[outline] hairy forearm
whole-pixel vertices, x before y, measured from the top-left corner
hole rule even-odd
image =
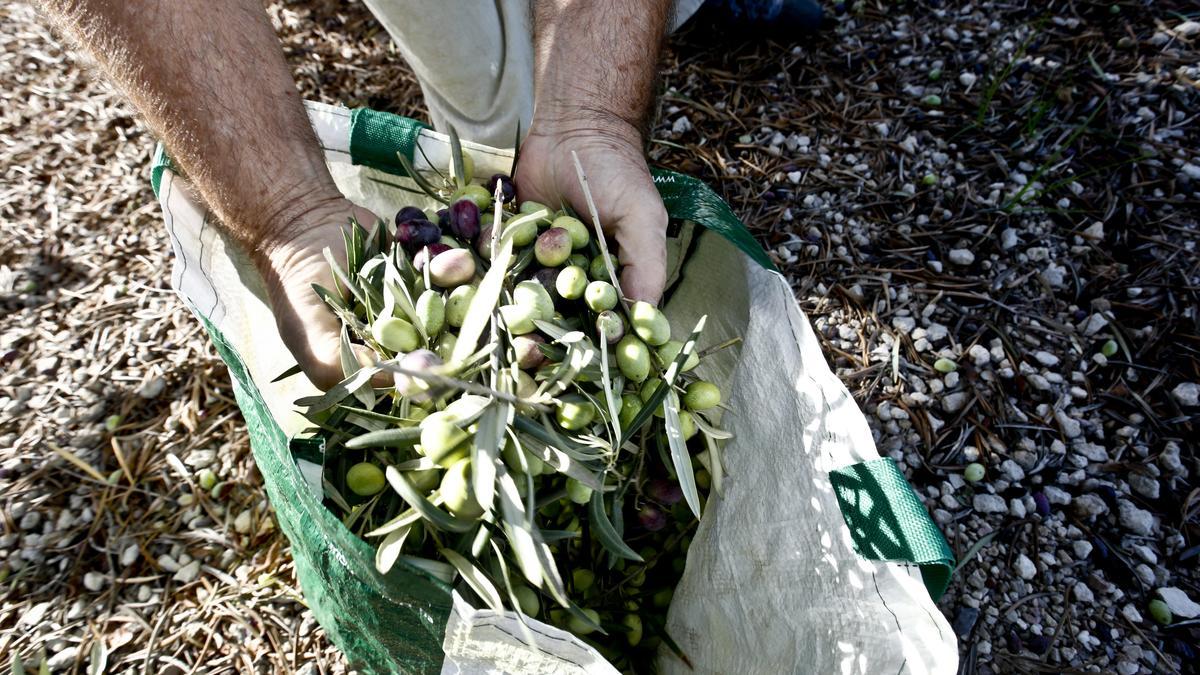
[[[256,250],[274,238],[319,202],[337,195],[274,32],[260,0],[43,0],[40,4],[62,30],[88,52],[140,112],[211,207],[245,245]]]
[[[535,123],[566,129],[615,126],[601,130],[631,133],[639,139],[644,135],[653,100],[658,58],[664,42],[673,3],[669,0],[533,0],[535,36]]]

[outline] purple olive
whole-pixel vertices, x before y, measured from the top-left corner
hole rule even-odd
[[[542,336],[535,333],[530,333],[514,337],[512,343],[514,349],[516,353],[516,361],[518,368],[525,370],[537,368],[546,359],[538,346],[546,341]]]
[[[453,288],[470,282],[474,276],[476,271],[475,259],[467,249],[456,249],[452,248],[434,257],[429,263],[430,280],[436,285],[445,288]]]
[[[474,202],[468,199],[461,199],[453,204],[450,208],[450,231],[465,242],[473,242],[480,232],[480,210]]]
[[[443,363],[442,359],[435,353],[426,349],[418,349],[403,356],[399,362],[399,367],[412,371],[425,371]],[[397,392],[401,394],[410,396],[423,393],[430,389],[428,382],[422,379],[395,372],[394,381]],[[429,392],[418,398],[426,401],[433,392]]]
[[[563,264],[571,253],[571,242],[569,233],[563,228],[552,227],[539,235],[535,243],[535,256],[540,264],[546,267],[557,267]]]
[[[1050,502],[1043,492],[1034,492],[1033,497],[1037,512],[1043,517],[1048,517],[1051,512]]]
[[[451,249],[451,247],[443,243],[437,242],[424,247],[417,252],[413,258],[413,262],[414,266],[418,271],[422,271],[429,260],[441,253]]]
[[[437,223],[440,228],[445,231],[450,229],[450,212],[449,208],[442,208],[436,212],[438,219]]]
[[[503,203],[508,203],[516,200],[516,191],[514,183],[508,175],[501,173],[496,173],[491,176],[486,185],[489,194],[495,195],[497,183],[501,186],[501,194]]]
[[[656,532],[662,530],[667,524],[667,519],[664,513],[659,509],[653,505],[647,504],[638,512],[638,519],[641,526],[646,530],[650,532]]]
[[[410,252],[418,250],[422,247],[438,242],[441,237],[441,230],[434,224],[422,217],[397,224],[395,240],[403,247]]]
[[[546,289],[552,300],[557,300],[559,297],[555,284],[559,270],[551,268],[544,268],[533,274],[532,278],[537,281]]]
[[[678,483],[665,479],[655,479],[647,482],[647,495],[652,499],[664,505],[672,506],[679,503],[683,497],[682,491]]]
[[[427,218],[424,211],[418,207],[414,206],[405,206],[396,213],[395,220],[397,225],[419,219],[423,220]]]

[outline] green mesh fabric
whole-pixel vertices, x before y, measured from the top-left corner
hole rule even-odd
[[[703,182],[696,178],[665,169],[651,168],[651,174],[666,208],[672,218],[691,220],[722,236],[765,269],[774,270],[774,266],[770,258],[727,204]]]
[[[882,458],[852,465],[830,472],[830,478],[845,521],[850,531],[857,551],[867,559],[919,564],[926,587],[935,602],[943,594],[949,581],[954,562],[953,555],[940,531],[930,518],[924,506],[891,458]]]
[[[419,121],[389,113],[360,108],[353,110],[351,115],[350,152],[353,163],[398,175],[403,175],[402,166],[395,155],[399,152],[412,161],[419,132],[429,126]]]
[[[270,413],[239,355],[209,321],[197,313],[231,373],[237,402],[246,422],[252,449],[280,527],[292,545],[294,565],[306,601],[318,622],[350,661],[369,673],[440,673],[443,655],[441,648],[443,633],[451,608],[449,586],[401,562],[386,576],[375,571],[373,547],[353,534],[309,491],[290,451],[288,440]]]

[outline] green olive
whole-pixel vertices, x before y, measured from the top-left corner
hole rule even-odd
[[[457,342],[457,336],[453,333],[447,332],[440,335],[437,339],[434,345],[434,351],[444,362],[448,362],[452,355]]]
[[[567,623],[568,629],[573,633],[580,636],[587,635],[595,631],[594,627],[586,623],[578,617],[571,616]],[[594,624],[599,624],[599,614],[595,610],[589,609],[583,609],[582,611]]]
[[[695,482],[698,487],[705,490],[709,489],[711,484],[711,474],[705,469],[702,468],[695,471],[694,476]]]
[[[580,430],[590,425],[596,414],[595,406],[589,401],[581,398],[577,399],[570,398],[562,400],[558,407],[556,413],[557,422],[563,428],[569,430]]]
[[[451,205],[462,199],[468,199],[474,202],[481,212],[487,211],[492,204],[492,195],[481,185],[472,184],[463,187],[453,193],[449,201]]]
[[[537,384],[533,377],[524,371],[518,371],[516,376],[517,380],[515,392],[517,396],[524,399],[531,398],[536,392],[537,388]]]
[[[642,407],[642,402],[638,396],[631,394],[624,394],[622,397],[621,408],[619,412],[618,417],[622,429],[626,429],[630,426]]]
[[[541,475],[544,471],[544,462],[540,458],[535,456],[528,452],[521,452],[513,441],[510,439],[506,443],[502,451],[502,455],[505,463],[508,468],[514,471],[522,471],[521,464],[521,459],[524,459],[528,475],[535,476]]]
[[[627,641],[630,646],[637,646],[641,641],[643,634],[643,626],[641,618],[636,614],[628,614],[623,619],[622,624],[629,629],[625,636]]]
[[[1169,607],[1166,602],[1160,599],[1153,599],[1148,604],[1149,613],[1154,620],[1161,625],[1168,625],[1172,623],[1174,617]]]
[[[586,247],[590,240],[590,234],[586,225],[576,218],[569,216],[560,216],[552,221],[551,226],[562,228],[568,232],[573,249],[580,249]]]
[[[618,299],[616,288],[606,281],[598,280],[589,282],[584,291],[585,301],[589,308],[596,312],[600,312],[613,309],[617,305]]]
[[[721,393],[719,388],[711,382],[701,380],[693,382],[686,387],[683,403],[690,410],[697,411],[710,409],[718,405],[721,401]]]
[[[562,298],[572,300],[577,299],[583,296],[587,285],[587,275],[581,266],[570,265],[561,269],[555,281],[555,286],[558,293]]]
[[[563,265],[571,253],[571,241],[569,233],[561,228],[552,227],[539,235],[534,245],[534,251],[537,261],[545,267],[557,267]]]
[[[469,446],[469,439],[468,434],[443,418],[437,418],[431,416],[422,422],[420,439],[425,455],[438,466],[449,467],[468,454]]]
[[[602,255],[597,255],[591,261],[589,265],[589,276],[595,280],[609,280],[610,277]],[[618,268],[618,261],[616,256],[610,253],[609,259],[615,272]]]
[[[671,601],[673,597],[673,589],[668,588],[657,591],[652,598],[652,602],[655,607],[664,608],[669,607]]]
[[[514,305],[503,305],[498,309],[508,331],[514,335],[522,335],[533,332],[536,327],[533,321],[538,318],[535,307],[528,305]]]
[[[523,219],[510,228],[506,226],[504,231],[507,235],[511,232],[511,238],[513,246],[517,248],[521,248],[530,245],[536,240],[538,233],[538,220]]]
[[[589,487],[578,481],[573,478],[568,478],[566,485],[566,491],[569,499],[576,504],[585,504],[590,501],[593,490]]]
[[[384,488],[386,481],[383,471],[373,463],[367,462],[362,462],[351,466],[346,475],[346,486],[357,495],[365,497],[376,494]]]
[[[657,360],[663,368],[668,368],[678,355],[684,346],[684,342],[670,340],[656,349]],[[699,363],[699,357],[694,348],[685,360],[682,368],[682,372],[686,372],[695,368]]]
[[[465,318],[467,311],[476,291],[476,287],[472,285],[464,285],[456,288],[450,293],[445,312],[445,317],[446,323],[453,327],[461,327]]]
[[[630,309],[630,319],[633,329],[648,345],[657,346],[665,344],[670,338],[670,325],[665,316],[658,308],[651,304],[643,301],[634,302]]]
[[[406,472],[407,476],[416,488],[423,493],[427,493],[433,490],[440,483],[440,477],[438,469],[429,469],[427,470],[414,470]]]
[[[442,478],[439,489],[445,506],[455,516],[466,519],[476,519],[483,515],[483,510],[476,499],[472,483],[471,463],[469,459],[461,459],[449,467]]]
[[[616,349],[618,366],[622,374],[630,381],[640,383],[648,377],[650,370],[650,362],[649,349],[640,339],[632,335],[626,335],[617,345]]]
[[[417,315],[428,337],[435,338],[441,331],[444,325],[445,313],[445,303],[440,293],[431,289],[425,291],[419,296],[415,306]]]
[[[394,317],[378,317],[371,327],[372,337],[382,346],[394,352],[407,352],[416,349],[419,345],[420,338],[415,328],[408,321]]]
[[[540,282],[533,280],[528,280],[517,283],[512,292],[514,304],[528,307],[536,319],[545,321],[550,319],[554,313],[554,303],[548,291]]]
[[[537,593],[527,586],[522,585],[516,585],[513,589],[513,593],[517,600],[520,606],[520,611],[527,616],[536,616],[540,608],[540,602]]]
[[[605,340],[606,344],[612,344],[618,342],[624,335],[626,331],[625,321],[620,314],[612,310],[605,310],[600,312],[597,316],[595,324],[598,336]]]
[[[575,592],[584,593],[593,586],[595,579],[595,574],[592,570],[585,568],[580,568],[572,571],[572,578]]]
[[[586,271],[590,263],[588,257],[580,253],[573,253],[566,262],[566,265],[578,267]]]
[[[681,410],[678,414],[681,432],[685,441],[694,437],[697,432],[697,427],[691,413],[685,410]]]
[[[981,481],[985,476],[985,467],[979,463],[970,463],[965,467],[963,477],[968,482],[974,483]]]

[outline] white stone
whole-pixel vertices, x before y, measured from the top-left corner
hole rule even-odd
[[[983,366],[989,363],[991,359],[990,351],[984,346],[979,344],[974,344],[968,351],[968,356],[970,356],[977,367]]]
[[[169,555],[163,554],[158,558],[157,563],[160,568],[166,572],[173,573],[179,571],[180,567],[179,563]]]
[[[195,560],[182,567],[174,574],[173,579],[181,583],[189,583],[198,578],[200,570],[200,561]]]
[[[1178,384],[1171,392],[1172,397],[1181,407],[1195,407],[1200,404],[1200,384],[1189,382]]]
[[[127,567],[137,560],[140,553],[139,547],[135,544],[131,544],[123,550],[120,558],[120,562],[123,567]]]
[[[949,250],[948,254],[948,258],[951,263],[964,266],[972,264],[976,258],[971,250],[960,248]]]
[[[1084,230],[1083,235],[1086,238],[1095,241],[1102,240],[1105,234],[1103,221],[1095,221],[1093,224]]]
[[[969,88],[977,81],[977,76],[973,73],[969,71],[962,71],[957,80],[965,87]]]
[[[1153,569],[1148,565],[1144,563],[1137,565],[1134,569],[1135,575],[1140,579],[1142,583],[1148,586],[1154,585],[1156,580]]]
[[[1135,554],[1145,562],[1151,565],[1155,565],[1158,563],[1158,559],[1157,555],[1152,548],[1144,544],[1133,545],[1132,548]]]
[[[1019,244],[1019,234],[1017,230],[1012,228],[1007,228],[1001,232],[1001,246],[1003,250],[1009,250],[1015,247]]]
[[[1108,507],[1104,500],[1097,496],[1092,494],[1083,494],[1073,499],[1072,504],[1075,509],[1081,516],[1086,517],[1098,516],[1107,513]]]
[[[1139,508],[1129,501],[1121,500],[1119,504],[1119,521],[1121,525],[1135,534],[1143,536],[1151,536],[1155,528],[1155,517],[1148,511]]]
[[[916,326],[916,321],[913,317],[905,316],[897,316],[892,319],[892,326],[906,335],[912,332]]]
[[[1157,589],[1156,593],[1167,605],[1173,615],[1180,618],[1189,619],[1197,617],[1200,613],[1200,605],[1192,601],[1185,592],[1178,588],[1174,587],[1165,587]]]
[[[1109,457],[1106,449],[1102,446],[1084,441],[1078,441],[1073,446],[1074,452],[1085,457],[1092,462],[1100,463],[1109,461]]]
[[[999,469],[1001,474],[1009,481],[1015,483],[1025,479],[1025,471],[1016,462],[1011,459],[1006,459],[1000,465]]]
[[[1125,660],[1119,660],[1117,664],[1117,671],[1119,675],[1136,675],[1140,672],[1140,668],[1137,663]]]
[[[154,399],[164,391],[166,384],[165,380],[161,377],[157,377],[143,384],[137,392],[139,396],[145,399]]]
[[[1014,498],[1009,501],[1009,514],[1013,517],[1019,519],[1025,518],[1027,514],[1026,508],[1023,502],[1019,499]]]
[[[1123,616],[1132,623],[1137,624],[1142,621],[1142,616],[1135,606],[1131,604],[1125,604],[1120,611]]]
[[[1075,438],[1080,436],[1082,432],[1081,426],[1079,421],[1069,416],[1061,410],[1055,410],[1055,416],[1064,434],[1068,438]]]
[[[1134,493],[1149,499],[1158,499],[1160,495],[1160,485],[1159,481],[1150,475],[1139,473],[1131,473],[1128,478],[1129,484]]]
[[[191,451],[184,459],[184,463],[196,469],[201,469],[209,466],[213,464],[216,458],[216,452],[213,450],[201,449]]]
[[[62,648],[46,660],[45,664],[50,671],[55,672],[66,669],[75,664],[78,657],[79,647],[73,645]]]
[[[1029,580],[1033,579],[1037,573],[1037,569],[1035,564],[1026,554],[1022,553],[1017,556],[1013,564],[1016,572],[1022,579]]]
[[[973,507],[977,512],[984,513],[1003,513],[1007,512],[1008,508],[1004,499],[996,495],[986,494],[976,494],[973,499]]]
[[[1060,505],[1067,505],[1071,503],[1072,499],[1070,494],[1060,488],[1053,486],[1044,486],[1043,493],[1051,504]]]
[[[1043,366],[1050,367],[1057,365],[1060,362],[1058,357],[1046,351],[1038,351],[1033,354],[1034,359]]]
[[[942,399],[942,406],[945,411],[952,413],[960,411],[966,404],[969,399],[969,394],[962,392],[956,392],[945,395]]]
[[[85,574],[83,578],[83,584],[86,589],[92,592],[98,592],[105,586],[107,579],[105,575],[101,573],[93,571],[90,571]]]
[[[1094,602],[1094,593],[1084,582],[1080,581],[1075,583],[1073,590],[1074,598],[1078,601],[1089,605]]]
[[[233,526],[236,531],[241,534],[248,534],[251,530],[253,521],[252,520],[252,514],[250,509],[247,509],[238,514],[238,515],[235,519]]]
[[[1089,541],[1080,539],[1073,542],[1072,546],[1074,557],[1078,560],[1084,560],[1088,558],[1094,547]]]

